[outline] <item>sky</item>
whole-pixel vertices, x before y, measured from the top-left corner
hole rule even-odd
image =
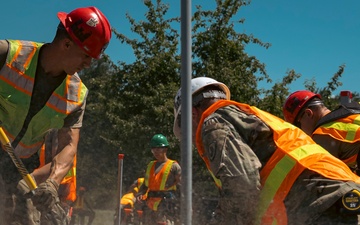
[[[252,0],[251,4],[240,9],[234,20],[245,18],[245,24],[236,27],[237,31],[251,34],[265,42],[270,43],[271,47],[267,49],[255,45],[251,45],[245,49],[247,53],[254,56],[266,65],[266,69],[273,82],[280,82],[288,70],[293,69],[302,76],[289,87],[291,92],[304,88],[305,80],[315,79],[318,87],[325,87],[332,77],[338,70],[340,65],[345,65],[345,70],[341,79],[343,85],[334,94],[339,94],[341,90],[359,91],[360,65],[360,1],[356,0],[337,1],[333,0]],[[133,38],[128,20],[126,18],[126,12],[137,20],[143,19],[146,9],[142,0],[50,0],[17,0],[15,3],[5,0],[2,4],[0,39],[17,39],[44,42],[51,42],[55,33],[59,21],[56,15],[58,11],[69,12],[78,7],[95,6],[103,12],[117,31]],[[130,47],[120,43],[113,35],[106,52],[114,62],[120,61],[131,62],[134,58],[133,53]],[[181,0],[162,0],[170,5],[169,16],[179,16],[180,12]],[[205,9],[214,9],[216,0],[191,0],[193,13],[196,5],[200,5]],[[270,88],[273,84],[264,84],[260,83],[260,87]]]

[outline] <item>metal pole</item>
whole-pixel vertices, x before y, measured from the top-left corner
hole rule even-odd
[[[181,131],[182,135],[181,144],[181,161],[182,173],[181,196],[181,223],[185,225],[192,225],[192,122],[191,124],[192,118],[191,78],[192,72],[192,62],[191,58],[192,52],[191,45],[191,0],[181,0],[181,94],[182,98],[181,111]]]
[[[117,219],[116,224],[119,225],[121,224],[121,204],[120,204],[122,196],[122,186],[123,168],[123,162],[124,154],[118,154],[118,193],[117,210],[118,208],[117,215]]]

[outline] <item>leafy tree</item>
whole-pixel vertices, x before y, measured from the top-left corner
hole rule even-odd
[[[211,10],[203,11],[201,6],[197,6],[197,10],[194,15],[194,22],[193,31],[194,35],[193,48],[193,57],[195,61],[193,66],[194,76],[206,76],[214,78],[228,85],[232,94],[232,99],[250,104],[255,105],[259,102],[259,97],[262,92],[257,86],[259,81],[265,80],[271,82],[265,70],[265,65],[258,60],[255,56],[249,56],[245,51],[245,46],[249,44],[255,44],[267,48],[271,45],[269,43],[265,43],[251,35],[236,32],[234,26],[243,24],[245,20],[244,18],[232,22],[232,18],[237,15],[238,10],[243,6],[250,4],[250,1],[228,0],[216,0],[217,6],[215,10]]]
[[[116,147],[108,137],[107,134],[112,132],[111,123],[107,110],[109,102],[107,101],[108,97],[112,95],[111,91],[108,87],[115,72],[113,65],[106,56],[91,65],[91,68],[84,70],[80,75],[84,83],[89,89],[81,134],[79,145],[77,161],[77,180],[78,186],[85,186],[93,198],[92,200],[97,207],[105,208],[116,205],[113,195],[109,195],[108,189],[116,190],[117,162]]]
[[[132,26],[131,30],[141,38],[133,39],[129,38],[124,35],[114,31],[115,35],[121,42],[129,45],[133,48],[136,59],[133,63],[127,64],[121,61],[117,68],[117,75],[112,78],[112,89],[117,91],[116,95],[111,96],[111,104],[108,110],[111,115],[110,119],[113,125],[113,131],[110,137],[116,141],[117,145],[122,147],[123,152],[128,156],[127,161],[133,166],[128,169],[128,176],[131,176],[131,180],[143,175],[146,166],[153,157],[150,152],[149,143],[153,135],[157,133],[162,133],[167,137],[170,144],[168,154],[170,158],[179,159],[179,148],[172,134],[173,109],[174,95],[178,89],[180,80],[179,71],[180,59],[178,51],[178,44],[179,36],[178,31],[170,26],[173,22],[179,22],[179,18],[173,18],[165,19],[165,15],[168,10],[169,6],[161,3],[161,1],[157,0],[155,5],[152,1],[143,1],[148,10],[146,14],[146,21],[142,21],[136,22],[129,14],[127,17]]]

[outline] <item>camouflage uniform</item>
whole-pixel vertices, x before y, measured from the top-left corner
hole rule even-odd
[[[249,225],[253,224],[254,219],[258,202],[258,197],[261,189],[259,172],[274,152],[276,148],[271,129],[262,121],[254,115],[249,115],[243,112],[235,106],[229,106],[218,109],[215,113],[206,118],[202,126],[202,138],[206,156],[210,161],[211,170],[217,178],[221,180],[222,184],[222,188],[219,203],[219,209],[223,215],[220,224],[228,224]],[[291,189],[284,202],[286,207],[288,220],[288,224],[294,225],[351,224],[357,225],[357,215],[347,215],[340,213],[341,207],[338,207],[337,203],[344,194],[353,189],[360,189],[360,185],[353,182],[347,182],[332,180],[323,177],[306,169],[296,180]]]

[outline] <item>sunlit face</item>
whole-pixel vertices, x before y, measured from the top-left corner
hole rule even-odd
[[[165,156],[167,148],[165,147],[153,147],[155,148],[151,148],[151,150],[153,154],[156,159],[161,159]]]
[[[90,67],[92,59],[87,53],[76,44],[71,41],[67,41],[65,49],[66,49],[64,59],[64,71],[68,74],[72,75],[77,72],[80,72],[82,69]]]

